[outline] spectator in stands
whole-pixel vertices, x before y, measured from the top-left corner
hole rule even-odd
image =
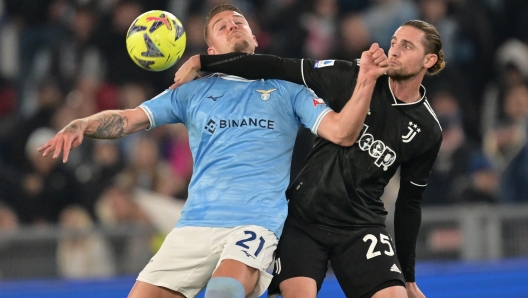
[[[96,213],[99,221],[105,227],[142,227],[146,228],[151,226],[151,223],[146,212],[133,200],[134,183],[127,176],[121,175],[115,179],[115,183],[104,191],[96,204]],[[132,274],[142,270],[144,264],[148,262],[154,253],[151,248],[151,235],[142,233],[138,235],[127,237],[123,244],[124,246],[123,251],[120,255],[123,273],[128,274]],[[134,259],[136,262],[125,262],[130,259]]]
[[[432,106],[437,116],[442,128],[442,132],[443,140],[437,160],[430,175],[428,185],[423,196],[423,205],[445,205],[454,204],[460,202],[462,192],[468,185],[470,180],[469,163],[476,149],[466,137],[462,125],[462,115],[457,100],[452,94],[447,91],[442,91],[432,96]]]
[[[371,38],[364,21],[360,14],[349,14],[342,18],[339,25],[339,33],[340,41],[335,50],[333,57],[345,60],[349,60],[355,57],[360,57],[362,51],[369,47]]]
[[[11,208],[4,204],[0,201],[0,233],[11,232],[13,232],[17,230],[19,226],[19,223],[18,218],[14,211]]]
[[[337,40],[338,8],[337,0],[315,0],[312,11],[301,16],[301,24],[307,32],[307,36],[304,48],[304,56],[310,57],[316,59],[326,59],[331,56]]]
[[[407,20],[418,19],[418,7],[414,1],[406,0],[376,0],[361,16],[370,38],[370,43],[375,42],[385,49],[389,48],[391,39],[396,29]]]
[[[72,206],[63,210],[60,216],[60,225],[64,232],[64,234],[58,242],[57,255],[57,264],[60,277],[76,279],[102,277],[108,277],[114,275],[116,271],[113,253],[109,245],[103,236],[94,230],[94,226],[87,211],[80,207],[76,206]]]
[[[494,129],[500,121],[504,121],[504,98],[507,91],[514,87],[528,82],[528,46],[521,41],[512,39],[505,42],[499,47],[495,55],[495,68],[496,78],[487,85],[483,96],[481,124],[481,132],[484,136]]]
[[[523,84],[510,87],[506,92],[502,110],[504,114],[502,122],[499,122],[493,130],[489,131],[484,136],[484,151],[491,160],[500,174],[505,168],[520,151],[525,144],[528,137],[528,87]]]
[[[29,162],[29,166],[18,186],[22,190],[21,195],[16,202],[15,208],[16,208],[20,218],[23,223],[56,223],[61,212],[67,205],[75,203],[77,186],[72,174],[57,160],[43,158],[36,149],[38,148],[41,143],[55,135],[54,131],[48,128],[39,128],[32,133],[27,141],[25,151]]]
[[[127,176],[139,187],[169,196],[175,196],[176,192],[186,187],[186,181],[175,176],[167,162],[160,156],[160,150],[158,140],[150,136],[141,135],[140,137],[134,139],[131,155],[128,158],[128,166],[122,173]]]
[[[501,203],[524,203],[528,202],[528,144],[525,144],[518,154],[512,160],[506,168],[500,180],[500,189],[499,198]]]
[[[95,205],[97,200],[106,188],[110,187],[113,180],[116,175],[123,170],[124,165],[117,142],[113,142],[105,140],[93,140],[93,149],[91,150],[90,158],[75,169],[74,173],[79,186],[78,201],[79,205],[86,209],[93,218],[95,218]]]
[[[469,165],[470,178],[470,182],[466,189],[462,193],[460,199],[460,203],[497,203],[498,181],[498,177],[490,161],[486,157],[479,153],[475,153],[471,158]]]

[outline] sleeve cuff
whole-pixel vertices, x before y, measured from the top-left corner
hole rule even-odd
[[[317,134],[318,128],[322,120],[328,113],[332,111],[332,109],[328,108],[326,108],[320,113],[316,120],[311,129],[312,133],[318,136],[318,132]]]
[[[154,117],[151,111],[147,106],[141,105],[140,104],[139,108],[143,109],[147,115],[148,118],[150,123],[150,127],[146,129],[147,131],[150,130],[155,127],[155,122]]]

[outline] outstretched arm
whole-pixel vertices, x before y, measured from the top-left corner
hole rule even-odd
[[[43,156],[46,156],[54,151],[53,158],[57,158],[63,152],[63,162],[67,162],[70,150],[79,146],[82,142],[84,136],[97,139],[116,139],[143,129],[147,129],[150,125],[147,115],[143,109],[139,108],[124,110],[110,110],[101,112],[85,118],[74,120],[60,131],[51,139],[42,146],[38,148],[38,152],[43,152]]]
[[[304,84],[301,72],[301,65],[304,59],[288,59],[270,55],[262,55],[242,53],[231,53],[219,55],[195,55],[185,62],[175,74],[174,83],[169,89],[177,88],[181,85],[194,79],[200,70],[205,71],[219,72],[243,77],[249,79],[280,79],[300,84]]]
[[[251,79],[280,79],[304,85],[313,90],[335,111],[340,111],[351,96],[357,77],[359,68],[355,62],[340,60],[328,60],[318,61],[309,59],[282,58],[277,56],[240,53],[230,53],[219,55],[195,55],[183,64],[175,74],[174,83],[169,89],[174,89],[185,83],[194,79],[200,70],[204,71],[219,72]]]

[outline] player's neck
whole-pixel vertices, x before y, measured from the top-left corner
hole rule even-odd
[[[396,80],[392,78],[389,78],[389,84],[392,91],[395,97],[400,100],[407,103],[412,103],[417,101],[421,99],[422,95],[420,93],[421,78],[417,76],[412,77],[404,80]]]

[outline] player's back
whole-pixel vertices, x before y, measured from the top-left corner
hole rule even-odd
[[[194,160],[194,171],[189,187],[189,196],[178,226],[211,226],[228,227],[251,224],[261,225],[279,234],[287,212],[285,193],[288,184],[291,155],[298,128],[301,122],[311,126],[317,125],[323,113],[327,108],[323,106],[314,106],[312,102],[307,102],[306,98],[312,96],[302,86],[278,80],[262,80],[250,81],[240,78],[220,74],[193,81],[152,101],[172,100],[171,113],[176,113],[176,122],[184,123],[188,128],[190,145]]]

